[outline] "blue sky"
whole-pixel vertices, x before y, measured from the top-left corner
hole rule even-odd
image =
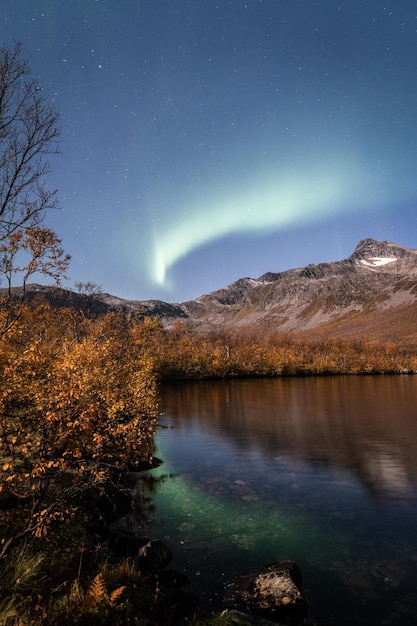
[[[76,281],[93,281],[115,295],[143,300],[153,298],[176,302],[194,298],[240,278],[348,257],[360,239],[371,237],[417,248],[417,86],[417,7],[414,1],[345,0],[2,0],[0,11],[0,42],[9,46],[21,41],[24,54],[31,57],[32,70],[61,113],[61,155],[53,160],[49,183],[59,190],[61,210],[46,217],[72,256],[68,288]]]

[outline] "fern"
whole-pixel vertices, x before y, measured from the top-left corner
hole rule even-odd
[[[99,604],[104,598],[106,591],[105,581],[102,573],[101,572],[96,575],[87,591],[86,598],[87,599],[93,602],[93,604]]]
[[[126,586],[120,586],[111,592],[110,597],[107,593],[105,580],[103,574],[101,572],[96,575],[86,593],[85,598],[86,603],[95,606],[101,603],[108,603],[113,606],[121,597]]]
[[[120,586],[111,593],[109,601],[111,605],[115,604],[120,598],[121,597],[126,586]]]

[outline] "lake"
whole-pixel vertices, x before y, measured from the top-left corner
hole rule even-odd
[[[144,534],[162,539],[174,552],[173,568],[186,572],[205,606],[218,610],[225,592],[233,579],[280,559],[295,559],[303,572],[303,588],[309,603],[309,616],[335,624],[386,624],[404,626],[417,624],[417,376],[353,376],[240,380],[180,383],[163,386],[161,393],[164,427],[157,435],[157,454],[165,463],[141,477],[137,490],[145,492],[150,476],[161,478],[152,496],[153,507]]]

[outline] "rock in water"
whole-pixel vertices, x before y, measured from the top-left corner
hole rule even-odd
[[[301,589],[302,579],[301,572],[295,561],[281,561],[264,567],[257,573],[241,577],[233,586],[230,593],[231,600],[238,606],[244,607],[246,611],[257,613],[276,622],[281,621],[291,624],[297,624],[305,617],[307,610],[307,603]]]
[[[139,549],[138,558],[139,567],[144,567],[153,573],[155,573],[167,566],[172,561],[172,552],[159,540],[152,540]]]

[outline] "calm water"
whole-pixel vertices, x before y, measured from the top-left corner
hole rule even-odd
[[[185,383],[164,387],[162,395],[164,422],[168,427],[158,434],[158,454],[165,463],[148,475],[164,477],[153,497],[155,507],[146,533],[163,540],[175,552],[173,567],[185,571],[205,603],[217,609],[232,578],[280,559],[295,559],[301,567],[311,616],[335,624],[389,624],[405,626],[417,624],[417,377],[342,377]]]

